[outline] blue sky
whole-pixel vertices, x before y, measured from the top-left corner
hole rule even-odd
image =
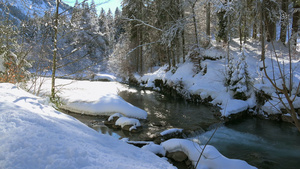
[[[110,7],[111,10],[113,14],[114,13],[116,8],[116,7],[120,7],[118,8],[121,9],[121,1],[123,0],[94,0],[94,1],[97,6],[97,9],[99,13],[101,8],[105,9],[106,13]],[[65,3],[69,4],[70,6],[74,6],[74,5],[76,1],[77,0],[61,0]],[[92,0],[88,0],[89,4],[93,1]],[[84,0],[78,0],[79,3],[83,1]],[[102,4],[103,2],[107,2],[105,1],[109,1],[109,2]]]

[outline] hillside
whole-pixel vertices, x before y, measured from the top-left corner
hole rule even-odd
[[[56,4],[54,0],[20,0],[22,1],[14,0],[4,0],[3,4],[0,4],[0,10],[2,13],[7,12],[9,13],[9,17],[15,24],[19,24],[21,22],[20,21],[28,19],[30,17],[34,17],[35,15],[39,16],[43,16],[45,13],[45,11],[53,11],[56,5]],[[71,7],[63,2],[61,2],[60,7],[60,11],[64,11],[73,7]],[[5,16],[4,14],[1,16]]]

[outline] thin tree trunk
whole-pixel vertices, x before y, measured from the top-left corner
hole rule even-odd
[[[253,39],[257,39],[257,28],[256,21],[254,21],[253,28],[253,32],[252,37]]]
[[[287,26],[288,16],[288,0],[282,0],[281,8],[283,12],[284,12],[282,17],[281,20],[281,26],[280,35],[280,39],[282,43],[285,43],[286,39]]]
[[[210,20],[211,11],[210,13],[211,8],[210,10],[211,6],[209,2],[206,7],[206,35],[208,39],[209,43],[210,41],[210,33],[211,35],[210,28],[210,22],[211,18]]]
[[[265,40],[264,25],[264,20],[265,22],[264,18],[265,20],[264,15],[264,0],[262,0],[261,5],[261,11],[260,28],[261,34],[260,38],[261,42],[261,60],[263,61],[265,58]]]
[[[243,12],[244,24],[243,22],[244,28],[243,32],[244,40],[244,45],[246,45],[247,41],[248,33],[247,29],[248,31],[247,26],[247,21],[248,7],[248,0],[246,0],[246,5],[245,3],[246,7],[245,5],[245,11]]]
[[[226,39],[227,45],[227,56],[228,62],[230,59],[230,43],[231,37],[230,32],[231,26],[230,28],[231,17],[229,14],[227,17],[227,41]],[[229,0],[227,0],[227,4],[229,4]]]
[[[242,19],[240,19],[239,24],[239,32],[240,46],[240,53],[242,50],[242,45],[243,41],[242,43],[243,39],[242,41],[243,37],[242,26]],[[241,16],[241,18],[242,18],[242,17]]]
[[[185,47],[185,33],[183,32],[185,32],[183,29],[182,34],[182,50],[183,62],[185,62],[185,56],[186,52]]]
[[[185,29],[183,29],[181,35],[182,33],[181,37],[182,35],[182,52],[183,62],[185,62],[186,49],[185,48]],[[182,6],[181,8],[181,17],[183,20],[184,16],[184,10]]]
[[[192,6],[192,10],[193,20],[194,27],[196,39],[196,44],[199,51],[200,49],[200,43],[199,38],[197,25],[196,18],[195,10],[195,6],[197,2],[197,0],[196,0]]]
[[[54,44],[53,57],[52,74],[51,92],[51,100],[54,101],[55,99],[55,80],[56,68],[56,64],[57,58],[56,60],[57,54],[57,41],[58,37],[57,39],[58,31],[58,16],[60,0],[56,0],[56,10],[55,14],[54,29],[55,33],[54,34]]]
[[[292,44],[291,44],[294,48],[295,50],[296,48],[297,43],[298,27],[299,27],[298,23],[300,19],[300,1],[298,0],[294,0],[294,6],[293,4],[294,11],[293,15],[292,30]]]
[[[167,49],[167,56],[169,68],[167,69],[170,70],[172,65],[171,64],[170,50],[168,46]]]

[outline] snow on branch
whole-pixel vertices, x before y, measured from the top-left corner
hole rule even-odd
[[[124,20],[131,21],[136,21],[143,25],[150,27],[157,30],[161,32],[163,32],[163,30],[154,26],[147,23],[146,22],[136,18],[133,16],[133,18],[124,18]]]
[[[153,42],[152,42],[139,45],[134,48],[127,53],[126,56],[127,56],[134,51],[140,47],[146,46],[149,45],[156,43],[159,43],[160,41],[161,40]]]

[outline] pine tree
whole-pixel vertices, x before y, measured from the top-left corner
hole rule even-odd
[[[240,53],[239,53],[237,57],[239,58],[236,62],[234,66],[235,66],[234,70],[232,73],[229,85],[230,91],[231,89],[234,93],[233,97],[236,99],[245,100],[247,100],[249,97],[248,93],[250,86],[250,80],[249,73],[247,69],[248,65],[247,65],[245,53],[244,52],[244,48],[243,51]]]

